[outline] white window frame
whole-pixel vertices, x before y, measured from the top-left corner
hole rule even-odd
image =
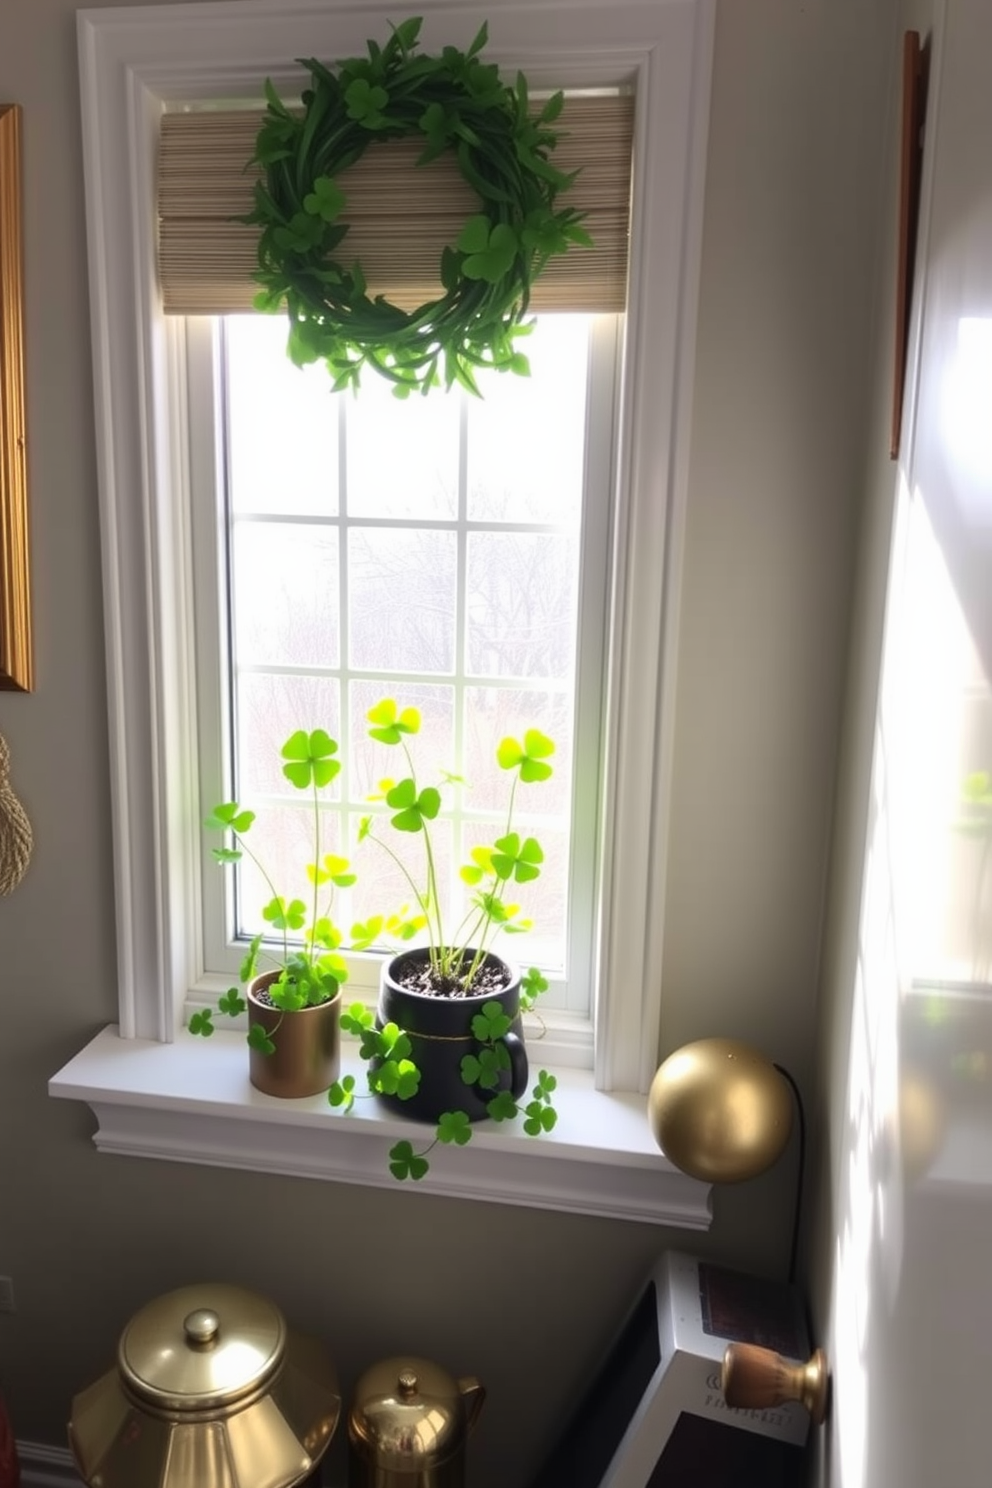
[[[541,1061],[592,1069],[594,1045],[591,1011],[598,873],[600,745],[599,722],[603,715],[608,576],[612,515],[601,495],[611,492],[619,354],[623,333],[622,314],[589,316],[586,426],[583,435],[585,451],[581,552],[577,579],[580,635],[574,680],[575,748],[569,879],[570,910],[564,938],[566,974],[552,972],[541,959],[532,936],[504,945],[504,953],[529,965],[532,959],[550,976],[550,993],[541,998]],[[235,788],[227,774],[231,751],[227,705],[231,684],[226,655],[229,599],[220,576],[227,569],[229,540],[205,496],[223,486],[225,454],[219,447],[222,402],[219,337],[213,318],[201,317],[186,321],[185,350],[189,386],[190,482],[201,494],[193,503],[194,588],[218,623],[197,628],[198,710],[201,800],[227,799]],[[200,903],[202,972],[188,989],[183,1022],[196,1010],[214,1005],[236,976],[246,952],[248,937],[235,934],[232,875],[218,873],[213,858],[214,836],[203,833],[200,848]],[[361,998],[374,1008],[379,986],[380,955],[347,955],[347,998]],[[224,1025],[248,1027],[246,1013],[239,1022]]]
[[[104,1085],[77,1060],[52,1081],[52,1093],[90,1100],[108,1124],[100,1146],[188,1158],[196,1142],[148,1135],[143,1147],[109,1132],[109,1111],[130,1106],[180,1119],[159,1063],[143,1086],[129,1041],[139,1041],[149,1070],[155,1046],[174,1046],[183,1000],[196,979],[200,830],[188,803],[196,799],[193,628],[185,432],[169,414],[186,402],[180,331],[160,312],[155,263],[155,176],[158,121],[167,102],[257,99],[265,76],[287,91],[301,78],[297,57],[355,55],[396,16],[384,0],[237,0],[83,11],[78,15],[107,653],[120,1024],[93,1044]],[[667,833],[671,787],[676,654],[715,0],[489,0],[484,6],[424,0],[424,50],[444,41],[466,46],[485,19],[490,25],[488,56],[511,75],[521,67],[534,87],[634,86],[636,100],[628,311],[622,361],[613,592],[608,661],[601,917],[596,972],[595,1091],[622,1092],[611,1108],[639,1111],[658,1060]],[[526,1145],[483,1133],[479,1151],[528,1153],[517,1167],[539,1172],[531,1154],[544,1149],[548,1164],[579,1156],[592,1165],[576,1192],[618,1162],[639,1168],[653,1184],[665,1172],[672,1202],[553,1202],[540,1182],[519,1184],[520,1200],[702,1226],[709,1222],[705,1187],[680,1177],[640,1134],[626,1136],[619,1160],[599,1114],[597,1132]],[[272,1131],[311,1123],[243,1101],[231,1119]],[[199,1161],[249,1162],[202,1141]],[[482,1196],[514,1199],[516,1177]],[[193,1054],[205,1071],[210,1062],[199,1044]]]

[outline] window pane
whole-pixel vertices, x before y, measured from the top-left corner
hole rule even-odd
[[[238,881],[238,910],[239,932],[248,936],[263,930],[267,937],[278,941],[281,935],[262,919],[262,908],[276,895],[289,900],[300,898],[306,907],[308,921],[312,913],[314,888],[306,874],[306,865],[314,861],[314,816],[308,805],[257,803],[257,814],[248,838],[256,862],[248,855],[242,860]],[[342,852],[340,818],[335,811],[320,811],[320,855]],[[323,914],[330,903],[334,921],[339,923],[342,909],[351,910],[341,891],[334,890],[333,898],[323,886],[318,897],[318,909]]]
[[[238,664],[311,665],[325,667],[337,665],[339,654],[338,593],[338,535],[334,529],[304,525],[285,526],[268,523],[240,523],[234,533],[233,593]]]
[[[365,800],[386,776],[397,780],[407,774],[406,758],[400,746],[388,746],[370,739],[367,714],[371,708],[385,698],[393,698],[401,709],[412,706],[420,712],[420,732],[407,741],[420,786],[438,783],[440,772],[456,773],[454,688],[449,685],[417,684],[396,678],[392,681],[371,680],[352,683],[350,692],[352,738],[349,750],[353,796]]]
[[[468,511],[471,521],[579,522],[582,498],[589,329],[589,319],[581,316],[556,315],[539,322],[534,333],[519,343],[531,363],[531,378],[504,375],[487,379],[484,398],[468,401]]]
[[[464,794],[466,810],[502,814],[506,810],[510,786],[516,774],[502,770],[495,757],[500,740],[508,736],[522,741],[527,730],[536,727],[553,740],[556,750],[548,759],[553,775],[546,781],[518,786],[515,801],[515,816],[518,823],[530,814],[546,819],[557,816],[566,822],[570,808],[572,788],[572,708],[570,695],[513,689],[468,687],[464,699],[464,773],[468,786]]]
[[[390,827],[387,813],[378,807],[372,814],[372,832],[351,854],[358,880],[351,892],[354,914],[363,922],[372,914],[414,913],[416,904],[410,881],[422,892],[426,884],[423,834],[401,833]],[[439,898],[443,906],[443,925],[457,927],[457,920],[449,909],[452,879],[452,822],[439,817],[431,825],[431,841],[439,890]],[[356,813],[351,823],[351,841],[356,842],[362,816]]]
[[[539,878],[521,885],[507,884],[504,900],[506,905],[519,905],[519,921],[532,921],[532,928],[522,933],[499,933],[495,947],[498,953],[527,967],[536,963],[553,972],[561,973],[565,966],[564,948],[567,925],[567,880],[569,841],[567,832],[553,830],[543,826],[532,834],[539,842],[545,857]],[[492,845],[493,835],[467,824],[463,832],[463,854],[461,862],[469,861],[471,849],[475,844]],[[468,891],[462,889],[466,904]]]
[[[338,511],[338,403],[330,393],[326,371],[321,365],[299,369],[285,356],[286,324],[284,317],[243,316],[227,318],[230,483],[232,506],[236,513],[326,516]]]
[[[560,680],[571,676],[574,655],[577,572],[575,542],[565,535],[485,532],[468,536],[468,666],[471,673],[484,676],[544,677]]]
[[[339,923],[397,912],[425,887],[423,835],[391,828],[380,782],[410,773],[404,751],[368,739],[368,710],[386,696],[421,712],[421,732],[407,741],[419,787],[438,786],[443,804],[431,830],[445,925],[454,935],[471,903],[458,871],[474,845],[489,845],[503,832],[516,773],[502,770],[495,759],[499,740],[537,728],[555,740],[550,781],[515,786],[513,830],[538,839],[546,857],[538,880],[504,890],[535,926],[525,937],[499,936],[503,954],[562,976],[572,925],[589,923],[592,903],[570,907],[576,779],[574,761],[582,519],[586,477],[590,319],[556,315],[540,320],[527,344],[532,377],[489,377],[480,400],[457,391],[402,401],[370,373],[356,396],[328,395],[325,369],[301,375],[286,359],[282,325],[260,316],[228,323],[229,517],[233,652],[231,738],[237,798],[259,813],[252,841],[282,892],[306,896],[300,869],[310,857],[309,817],[282,777],[280,749],[295,728],[324,728],[340,742],[343,770],[327,797],[328,841],[352,860],[359,882],[335,908]],[[238,901],[240,933],[255,929],[270,891],[257,870],[244,863]],[[587,813],[580,819],[585,861],[592,841]],[[369,814],[373,838],[358,841],[359,823]],[[273,412],[286,435],[281,444],[270,437]],[[597,444],[597,482],[603,481],[604,456]],[[595,740],[584,757],[595,762]]]
[[[287,784],[282,772],[281,748],[291,734],[299,727],[309,732],[322,728],[340,743],[339,683],[338,679],[304,674],[286,675],[244,672],[238,678],[236,694],[236,725],[237,777],[242,794],[246,800],[257,794],[286,792]],[[328,799],[336,796],[338,784],[337,780],[324,794]]]
[[[405,671],[449,673],[454,669],[455,643],[456,541],[452,532],[415,529],[358,528],[349,534],[348,556],[349,590],[350,660],[352,667],[399,672]]]
[[[369,373],[365,375],[359,395],[347,408],[347,503],[349,515],[396,518],[441,519],[454,517],[457,507],[460,401],[456,394],[396,399],[386,381]]]

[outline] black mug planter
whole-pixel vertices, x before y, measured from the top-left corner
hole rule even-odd
[[[393,1110],[417,1120],[434,1124],[444,1112],[462,1110],[473,1123],[488,1118],[487,1104],[504,1088],[517,1100],[526,1091],[529,1071],[519,1006],[520,980],[519,969],[490,952],[485,955],[485,968],[503,973],[503,985],[468,996],[438,996],[419,991],[403,983],[406,978],[415,982],[429,961],[426,947],[399,954],[383,965],[376,1021],[379,1030],[392,1021],[410,1037],[410,1057],[422,1074],[417,1092],[407,1100],[391,1094],[378,1097]],[[487,1003],[497,1002],[512,1025],[503,1037],[511,1068],[500,1073],[500,1084],[487,1090],[464,1082],[460,1066],[465,1055],[478,1055],[485,1047],[472,1033],[472,1020]]]

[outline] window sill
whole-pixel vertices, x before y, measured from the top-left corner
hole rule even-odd
[[[171,1044],[119,1038],[116,1026],[106,1028],[48,1082],[52,1097],[86,1101],[98,1121],[94,1144],[103,1152],[407,1190],[700,1230],[710,1227],[709,1186],[681,1174],[654,1146],[645,1117],[643,1096],[596,1091],[590,1071],[559,1068],[558,1125],[551,1136],[530,1139],[519,1126],[477,1125],[469,1150],[438,1146],[431,1153],[431,1171],[420,1184],[398,1184],[387,1171],[387,1149],[399,1138],[428,1130],[363,1101],[346,1117],[332,1112],[323,1096],[288,1102],[263,1095],[249,1084],[243,1035],[220,1031],[207,1043],[183,1039]],[[365,1070],[355,1054],[346,1047],[342,1072],[360,1074]]]

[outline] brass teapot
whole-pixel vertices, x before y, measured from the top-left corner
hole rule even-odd
[[[79,1473],[90,1488],[247,1488],[290,1488],[313,1473],[337,1426],[341,1403],[335,1372],[320,1343],[290,1332],[276,1306],[258,1295],[224,1283],[184,1287],[157,1299],[138,1312],[120,1335],[116,1368],[73,1398],[68,1438]]]
[[[466,1440],[477,1419],[486,1394],[483,1386],[473,1377],[454,1378],[437,1365],[419,1357],[399,1356],[373,1365],[357,1382],[348,1420],[349,1456],[348,1488],[464,1488]]]

